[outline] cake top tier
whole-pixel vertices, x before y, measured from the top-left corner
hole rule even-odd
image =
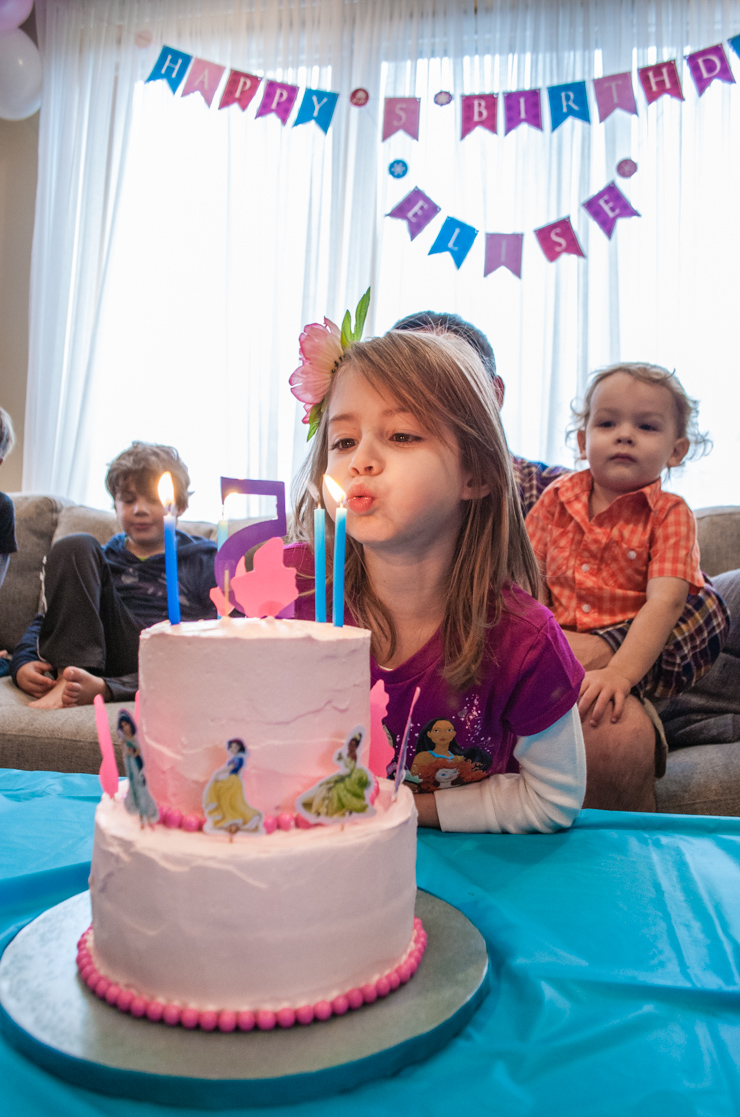
[[[141,643],[163,636],[174,639],[181,639],[194,636],[199,640],[233,639],[256,641],[272,640],[291,641],[310,639],[325,643],[335,644],[339,642],[369,646],[371,633],[367,630],[351,626],[337,627],[329,624],[303,620],[279,620],[273,617],[261,618],[226,618],[219,620],[184,622],[173,626],[168,621],[161,622],[141,632]]]

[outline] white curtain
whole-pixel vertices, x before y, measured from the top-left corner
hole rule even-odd
[[[486,330],[508,388],[504,416],[512,449],[543,460],[573,460],[564,443],[570,400],[581,391],[591,369],[618,359],[647,359],[676,368],[688,391],[702,399],[701,423],[716,439],[713,454],[671,481],[695,505],[737,501],[732,469],[739,442],[731,404],[735,395],[734,275],[740,242],[735,199],[740,143],[740,88],[715,82],[700,99],[681,57],[740,33],[740,0],[634,0],[633,4],[406,0],[36,0],[45,75],[31,306],[31,347],[24,486],[104,505],[104,464],[134,438],[174,443],[192,470],[194,515],[216,515],[219,475],[290,479],[305,449],[305,429],[287,385],[302,324],[327,314],[336,320],[372,284],[368,333],[384,331],[401,315],[418,309],[454,310]],[[172,94],[164,82],[144,83],[163,43],[225,66],[341,95],[327,136],[313,124],[285,128],[275,116],[254,120],[260,92],[246,112]],[[460,141],[460,94],[542,88],[544,132],[522,126],[508,136],[479,129]],[[611,242],[583,211],[582,203],[615,177],[616,163],[628,156],[638,163],[637,175],[618,183],[642,217],[619,221]],[[599,125],[591,78],[633,69],[639,115],[616,113]],[[576,80],[588,81],[593,123],[570,120],[551,132],[545,86]],[[686,101],[663,98],[648,108],[636,77],[636,66],[677,58]],[[483,278],[484,232],[524,232],[522,281],[503,269]],[[532,230],[569,214],[587,257],[545,261]],[[420,141],[398,134],[381,144],[383,97],[421,97]],[[404,223],[385,216],[416,185],[442,207],[440,216],[412,243]],[[427,255],[442,221],[449,214],[480,231],[459,272],[449,255]],[[348,93],[359,85],[371,93],[366,108],[350,106]],[[406,159],[410,173],[399,181],[387,174],[392,158]],[[437,107],[433,94],[447,88],[454,103]]]

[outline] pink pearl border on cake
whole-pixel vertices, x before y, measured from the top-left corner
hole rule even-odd
[[[154,1022],[161,1021],[170,1026],[179,1024],[188,1029],[199,1028],[206,1031],[232,1032],[236,1030],[248,1032],[255,1028],[265,1031],[278,1027],[288,1028],[297,1023],[307,1025],[316,1020],[326,1020],[333,1015],[341,1015],[384,997],[409,980],[416,971],[426,949],[427,935],[419,918],[415,917],[411,944],[402,962],[387,974],[372,982],[334,997],[331,1001],[323,1000],[313,1005],[302,1005],[295,1008],[286,1007],[275,1012],[270,1010],[220,1011],[198,1009],[163,1002],[136,994],[109,980],[95,967],[88,945],[93,926],[84,931],[77,944],[77,964],[79,975],[92,992],[110,1005],[139,1018],[144,1017]]]
[[[184,815],[178,808],[165,808],[160,814],[159,823],[170,829],[182,829],[188,832],[195,832],[203,829],[205,819],[193,814]],[[266,834],[273,834],[277,829],[288,831],[294,827],[303,829],[312,827],[319,824],[309,822],[303,816],[286,811],[277,816],[267,815],[263,817],[263,829]]]

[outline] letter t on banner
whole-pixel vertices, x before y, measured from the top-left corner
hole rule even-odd
[[[174,95],[184,78],[193,56],[173,49],[164,45],[157,61],[146,81],[151,82],[164,79],[169,85]]]
[[[594,88],[599,114],[599,121],[603,122],[615,109],[620,109],[630,114],[637,115],[637,110],[630,72],[625,73],[594,79]]]
[[[387,216],[407,221],[411,241],[415,239],[440,211],[440,207],[436,204],[418,188],[414,188]]]
[[[447,217],[434,243],[429,251],[429,255],[447,252],[451,255],[458,269],[464,261],[477,235],[477,229],[451,217]]]
[[[485,235],[485,250],[484,277],[490,274],[502,266],[507,268],[516,276],[521,278],[522,260],[523,234],[516,233],[510,234],[494,234]]]
[[[624,217],[640,216],[639,212],[634,209],[626,198],[612,181],[605,188],[583,203],[583,207],[596,222],[609,239],[611,239],[617,220]]]
[[[584,254],[579,243],[569,217],[567,217],[549,225],[535,230],[535,234],[542,249],[547,259],[551,262],[555,261],[561,254],[571,254],[584,258]]]
[[[687,63],[700,97],[715,79],[728,83],[736,83],[730,67],[728,60],[722,45],[718,44],[691,54],[687,57]]]

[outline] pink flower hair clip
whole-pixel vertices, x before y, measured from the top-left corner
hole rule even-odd
[[[370,301],[370,287],[358,302],[355,314],[355,326],[352,330],[350,310],[346,310],[341,329],[325,316],[323,324],[313,323],[306,326],[300,336],[299,341],[301,363],[289,379],[292,394],[303,404],[305,413],[302,421],[309,426],[307,440],[311,439],[318,429],[325,407],[326,396],[334,373],[346,349],[353,343],[361,339]]]

